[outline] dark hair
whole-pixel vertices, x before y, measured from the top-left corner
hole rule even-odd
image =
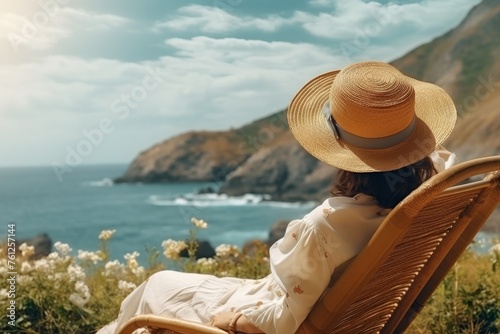
[[[357,194],[361,193],[375,197],[380,207],[387,208],[393,208],[421,184],[437,172],[434,167],[432,160],[428,157],[403,168],[385,172],[375,172],[361,173],[338,170],[334,179],[334,184],[331,192],[333,196],[343,196],[352,197]]]

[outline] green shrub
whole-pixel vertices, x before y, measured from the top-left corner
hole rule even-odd
[[[480,255],[471,251],[465,252],[432,296],[410,327],[407,333],[440,333],[444,334],[477,333],[483,334],[500,332],[500,273],[497,269],[500,256],[500,243],[491,249],[490,254],[484,254]]]
[[[11,298],[9,286],[0,290],[0,332],[5,333],[21,333],[36,334],[40,333],[69,334],[92,333],[115,318],[124,297],[150,275],[167,267],[158,249],[147,249],[148,262],[147,269],[138,264],[139,252],[125,254],[124,261],[108,260],[108,242],[116,231],[107,230],[98,235],[102,246],[95,252],[78,250],[78,256],[71,256],[71,246],[60,242],[54,244],[55,251],[45,258],[30,261],[34,248],[22,244],[15,260],[15,268],[8,270],[7,254],[0,254],[0,278],[4,283],[10,276],[9,271],[16,271],[15,298]],[[461,258],[406,333],[498,333],[500,328],[500,276],[498,266],[500,255],[500,244],[492,249],[491,255],[478,255],[469,251]],[[269,266],[267,245],[256,241],[242,250],[232,245],[219,245],[213,258],[195,259],[197,246],[196,235],[198,230],[208,228],[205,221],[192,218],[193,227],[187,241],[166,240],[162,243],[164,256],[168,259],[168,268],[188,272],[247,278],[259,278],[269,274]],[[15,323],[10,322],[8,306],[15,299]],[[179,257],[182,250],[187,250],[188,258]]]
[[[91,333],[114,319],[118,314],[121,301],[136,287],[152,274],[165,268],[165,262],[160,259],[161,252],[155,249],[147,249],[148,267],[140,266],[137,260],[139,253],[135,252],[124,255],[124,261],[108,260],[108,242],[116,231],[108,230],[100,232],[101,248],[95,252],[78,250],[78,256],[70,256],[71,251],[70,245],[59,242],[54,243],[55,251],[45,258],[30,261],[34,248],[25,244],[20,246],[13,269],[8,270],[8,260],[6,254],[0,254],[0,278],[4,283],[10,276],[9,271],[15,271],[15,297],[10,295],[11,291],[6,288],[0,289],[0,332],[5,333],[21,333],[36,334],[40,333],[67,334]],[[216,257],[208,259],[195,259],[197,246],[196,231],[207,227],[206,222],[193,218],[192,222],[194,226],[187,242],[183,241],[165,240],[162,245],[164,249],[163,255],[170,260],[169,264],[175,269],[190,272],[213,274],[219,276],[233,276],[249,278],[263,277],[269,273],[269,266],[267,258],[267,245],[256,242],[246,253],[232,245],[221,245],[216,248]],[[15,322],[11,322],[9,306],[14,299],[15,305]],[[180,258],[179,253],[184,249],[188,250],[189,258]]]
[[[126,254],[124,263],[116,260],[108,261],[107,243],[115,231],[101,231],[101,250],[93,252],[79,250],[77,256],[70,256],[71,249],[69,245],[59,242],[54,243],[55,251],[44,258],[36,260],[29,260],[34,251],[33,246],[21,245],[15,261],[16,265],[15,299],[9,296],[10,289],[0,289],[0,307],[1,311],[0,328],[4,333],[90,333],[116,316],[119,309],[120,301],[149,275],[160,267],[151,267],[151,270],[145,270],[137,261],[138,253]],[[15,324],[5,312],[13,299],[15,302]],[[3,281],[12,276],[5,270],[1,270],[0,277]],[[7,261],[2,258],[1,268],[7,268]]]

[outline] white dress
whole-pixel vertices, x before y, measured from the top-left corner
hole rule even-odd
[[[363,194],[359,194],[354,197],[333,197],[326,200],[303,218],[290,223],[283,238],[276,242],[270,249],[270,257],[271,274],[261,279],[218,278],[210,275],[194,274],[171,271],[164,271],[154,274],[127,297],[122,303],[118,319],[101,329],[97,334],[112,334],[134,315],[143,314],[153,314],[179,318],[208,324],[217,313],[224,311],[241,312],[255,325],[268,334],[293,334],[306,317],[313,305],[325,289],[335,268],[356,255],[365,245],[382,222],[388,210],[381,209],[374,198]],[[436,154],[432,157],[438,171],[446,168],[444,160]]]

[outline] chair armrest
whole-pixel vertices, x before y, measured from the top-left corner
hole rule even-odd
[[[131,334],[134,330],[145,327],[159,328],[169,330],[174,333],[185,334],[227,334],[227,332],[221,329],[204,324],[184,320],[153,315],[139,315],[133,317],[122,326],[117,334]]]

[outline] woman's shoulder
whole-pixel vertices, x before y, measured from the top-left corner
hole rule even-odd
[[[362,216],[376,214],[381,210],[375,198],[365,194],[361,193],[352,197],[338,196],[327,198],[304,217],[304,221],[308,222],[311,225],[324,223],[329,224],[331,223],[331,218],[344,216],[348,217],[353,216],[364,217]]]
[[[449,151],[442,147],[438,147],[434,152],[429,155],[432,161],[437,172],[440,172],[458,163],[458,160],[456,154]]]

